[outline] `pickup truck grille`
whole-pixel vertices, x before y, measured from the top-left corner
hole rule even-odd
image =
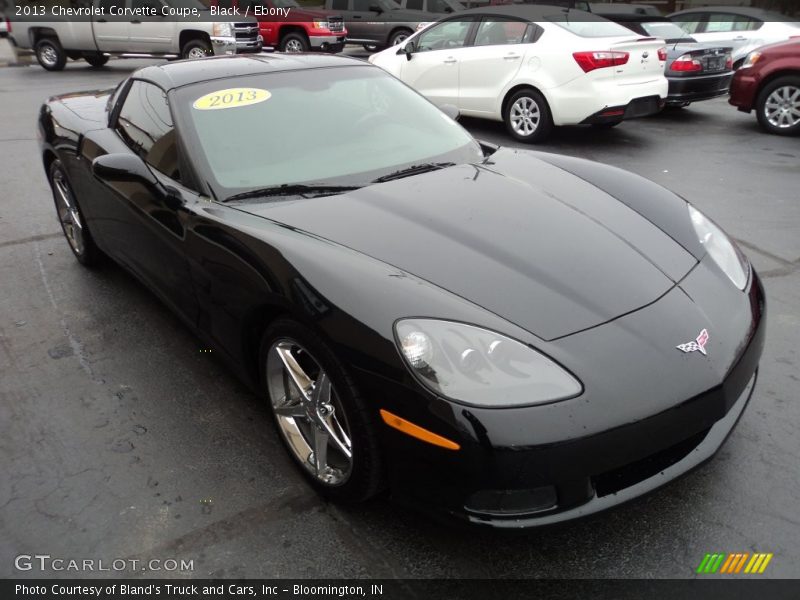
[[[343,22],[343,18],[340,16],[329,16],[327,20],[328,20],[329,30],[332,32],[342,32],[344,29]]]
[[[259,31],[257,23],[243,22],[238,23],[234,23],[234,35],[237,42],[256,42]]]

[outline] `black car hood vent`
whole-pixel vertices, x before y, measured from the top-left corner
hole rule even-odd
[[[666,294],[696,263],[695,258],[645,218],[587,182],[528,153],[501,148],[486,165],[462,165],[368,187],[337,196],[287,202],[242,205],[237,208],[320,236],[378,259],[431,282],[490,311],[544,339],[552,340],[605,323],[649,304]]]

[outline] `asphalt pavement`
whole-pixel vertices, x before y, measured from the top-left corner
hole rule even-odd
[[[763,135],[753,116],[739,113],[721,99],[623,124],[609,131],[577,127],[557,130],[550,141],[536,149],[585,157],[628,169],[666,185],[698,206],[738,239],[765,280],[769,309],[767,342],[756,393],[737,428],[714,460],[682,479],[642,499],[587,520],[516,536],[442,526],[383,497],[357,508],[336,507],[318,498],[295,470],[271,426],[265,401],[246,390],[154,296],[118,267],[85,270],[73,258],[59,228],[38,151],[35,124],[39,105],[51,94],[110,87],[148,61],[113,60],[103,69],[92,69],[80,61],[55,74],[35,66],[0,68],[0,576],[42,577],[39,570],[17,571],[13,563],[19,554],[44,554],[67,559],[172,559],[193,561],[193,571],[44,572],[51,576],[344,577],[581,577],[691,577],[706,552],[774,552],[766,577],[800,577],[800,190],[800,140]],[[467,119],[461,123],[475,135],[499,144],[513,145],[501,124]],[[325,143],[325,130],[314,143]]]

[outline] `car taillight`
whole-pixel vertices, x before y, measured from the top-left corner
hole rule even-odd
[[[703,69],[702,63],[698,60],[687,54],[678,58],[671,64],[670,69],[676,72],[695,72],[702,71]]]
[[[658,55],[659,61],[664,62],[666,61],[668,56],[666,47],[663,47],[658,49]]]
[[[586,52],[579,52],[573,53],[574,59],[585,73],[598,69],[624,65],[629,61],[629,53],[625,52],[603,51],[588,51]]]

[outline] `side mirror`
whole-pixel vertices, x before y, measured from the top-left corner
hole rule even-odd
[[[133,154],[123,153],[113,153],[100,156],[94,159],[92,163],[92,171],[95,176],[102,180],[113,182],[137,182],[152,187],[158,187],[158,181],[142,159]]]
[[[459,108],[452,104],[445,104],[440,106],[440,110],[446,115],[455,121],[459,120],[460,113]]]
[[[407,60],[411,60],[413,54],[416,50],[416,46],[414,41],[408,41],[400,50],[406,55]]]

